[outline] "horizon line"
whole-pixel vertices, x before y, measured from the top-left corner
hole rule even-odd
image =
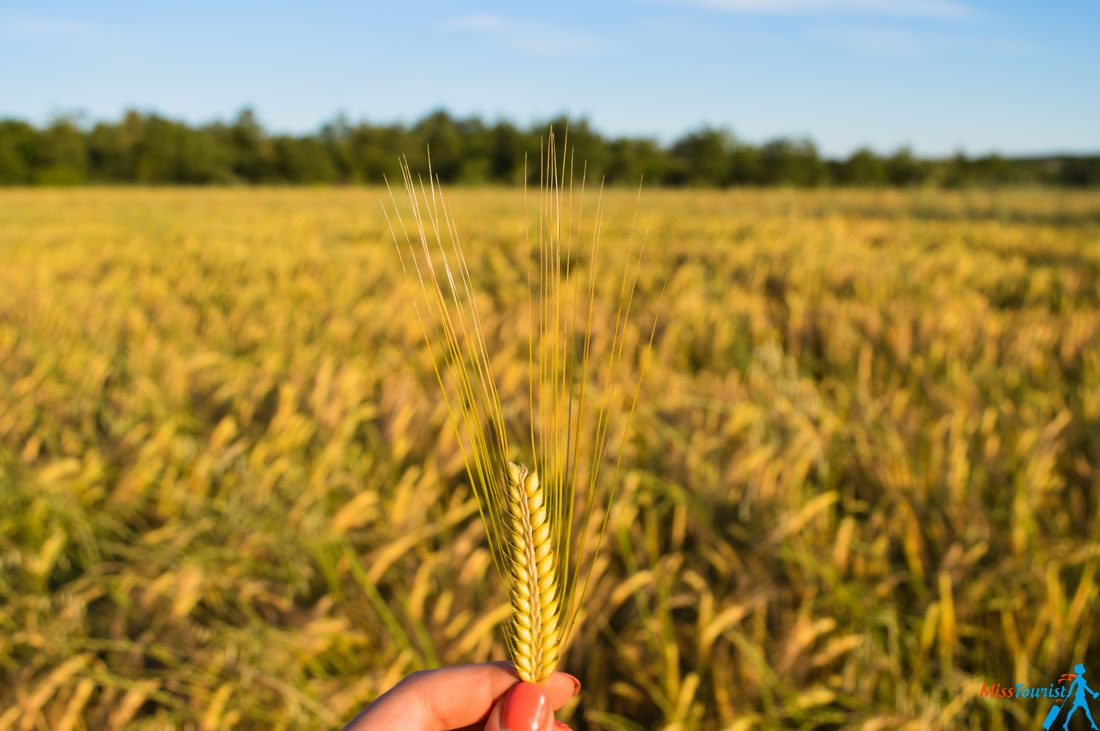
[[[397,115],[384,120],[363,115],[354,116],[346,110],[336,110],[305,129],[278,127],[266,123],[257,105],[248,102],[240,104],[233,113],[199,116],[167,112],[153,106],[127,105],[111,116],[93,114],[84,109],[59,107],[37,118],[12,112],[0,111],[0,122],[23,122],[41,130],[59,121],[70,120],[81,129],[89,129],[97,124],[117,122],[130,113],[160,118],[194,127],[231,124],[243,114],[251,112],[266,135],[300,138],[319,135],[327,125],[346,117],[348,125],[397,126],[410,129],[431,116],[442,113],[455,121],[477,121],[486,125],[509,124],[523,132],[563,119],[569,124],[583,124],[604,140],[652,141],[665,150],[691,134],[707,130],[729,133],[737,142],[758,148],[775,141],[809,141],[824,160],[837,160],[850,157],[862,151],[869,151],[882,157],[908,151],[920,160],[947,160],[960,155],[971,158],[1041,159],[1063,157],[1100,157],[1100,147],[1075,149],[1040,147],[1011,151],[995,148],[973,151],[960,144],[949,151],[923,152],[912,141],[900,142],[887,148],[864,142],[842,153],[823,150],[813,134],[806,132],[777,132],[756,140],[738,134],[734,125],[703,120],[672,135],[665,135],[655,131],[641,132],[613,132],[599,125],[590,114],[572,114],[562,111],[546,115],[531,115],[527,123],[504,113],[457,113],[441,105],[433,106],[414,116]]]

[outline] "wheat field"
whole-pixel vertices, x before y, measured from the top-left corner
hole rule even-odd
[[[1100,642],[1093,633],[1100,563],[1100,194],[1063,192],[791,191],[643,192],[638,214],[648,242],[618,378],[635,383],[661,287],[667,288],[607,535],[563,669],[580,677],[585,690],[562,717],[578,729],[929,728],[1037,728],[1048,704],[978,695],[982,683],[1047,685],[1077,662],[1100,669]],[[337,728],[375,696],[415,669],[506,656],[500,630],[509,612],[424,342],[375,189],[260,190],[86,189],[0,192],[0,729]],[[449,193],[503,392],[525,387],[526,354],[508,320],[528,295],[518,244],[524,232],[523,192],[474,188]],[[634,191],[609,192],[603,238],[611,273],[636,209]],[[619,284],[598,276],[598,295]]]

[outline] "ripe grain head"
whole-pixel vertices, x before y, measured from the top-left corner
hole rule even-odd
[[[604,203],[602,185],[594,206],[585,207],[586,169],[577,170],[567,140],[559,150],[552,129],[540,154],[538,196],[525,199],[528,220],[525,253],[520,260],[526,271],[529,309],[523,322],[514,317],[517,333],[527,327],[527,388],[502,394],[494,367],[494,349],[508,346],[485,331],[476,293],[492,284],[473,281],[451,210],[429,168],[427,181],[414,177],[406,162],[402,164],[406,195],[405,216],[391,188],[386,214],[403,269],[419,283],[420,297],[413,303],[451,420],[459,438],[469,479],[476,496],[497,570],[506,583],[514,610],[505,636],[516,670],[524,679],[539,682],[553,671],[567,643],[606,529],[608,510],[621,469],[623,449],[644,373],[644,353],[626,353],[627,335],[645,246],[636,246],[636,218],[627,236],[632,254],[617,261],[623,266],[617,290],[600,291],[597,283],[607,280],[601,226]],[[635,383],[624,385],[619,373],[624,359],[638,356],[643,364]],[[627,428],[613,433],[612,417],[625,414]]]

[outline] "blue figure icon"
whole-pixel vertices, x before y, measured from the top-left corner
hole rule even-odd
[[[1087,691],[1094,699],[1100,697],[1100,693],[1090,688],[1084,680],[1085,668],[1082,664],[1077,664],[1074,669],[1077,676],[1071,684],[1067,698],[1072,697],[1072,704],[1063,723],[1063,731],[1068,731],[1068,723],[1078,709],[1084,709],[1087,718],[1094,730],[1098,728],[1092,716],[1085,695]]]

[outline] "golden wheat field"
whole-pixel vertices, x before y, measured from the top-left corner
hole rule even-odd
[[[613,290],[635,207],[648,241],[619,374],[629,384],[648,363],[608,534],[564,668],[582,679],[585,690],[561,717],[578,729],[927,728],[1038,728],[1049,703],[979,695],[982,683],[1048,685],[1078,661],[1100,670],[1100,637],[1095,633],[1100,569],[1100,194],[1051,192],[662,192],[608,192],[602,245],[609,265],[596,290]],[[509,615],[453,432],[379,203],[384,190],[85,190],[0,191],[0,729],[337,728],[382,691],[418,668],[505,657],[500,627]],[[459,189],[449,192],[503,390],[521,389],[528,355],[512,321],[528,294],[519,244],[525,232],[523,191]],[[650,358],[641,356],[662,285],[667,287]],[[596,307],[595,331],[611,327],[615,314]]]

